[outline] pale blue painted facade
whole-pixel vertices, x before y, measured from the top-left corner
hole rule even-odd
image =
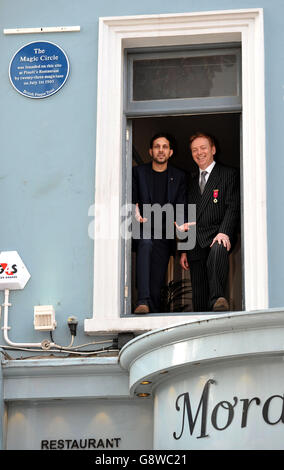
[[[42,35],[2,36],[1,43],[2,71],[0,88],[2,107],[1,127],[2,131],[1,146],[2,159],[1,172],[1,250],[17,250],[31,273],[31,279],[24,291],[12,293],[13,314],[18,320],[13,322],[13,340],[37,341],[28,320],[32,315],[33,306],[39,304],[54,304],[58,325],[56,336],[64,343],[69,332],[63,324],[69,314],[77,315],[79,322],[92,315],[93,242],[88,236],[88,226],[92,219],[88,215],[89,207],[94,203],[94,187],[96,148],[96,102],[98,17],[108,16],[212,10],[212,2],[144,2],[142,6],[137,2],[118,1],[52,2],[41,12],[38,2],[27,1],[24,6],[13,1],[1,3],[1,28],[49,25],[81,25],[81,31],[77,33],[51,34],[44,39],[60,44],[70,59],[70,75],[64,87],[56,94],[46,100],[32,100],[19,95],[12,87],[8,78],[8,65],[14,53],[24,44],[33,40],[43,39]],[[283,161],[278,141],[282,133],[284,105],[283,70],[283,34],[282,21],[284,6],[282,1],[242,1],[227,2],[215,0],[214,9],[230,9],[260,7],[264,8],[265,56],[266,66],[266,122],[267,172],[269,275],[269,307],[279,307],[284,305],[282,282],[283,251],[279,250],[282,240],[283,224],[281,215],[284,199],[281,189],[281,171]],[[78,333],[83,329],[80,323]]]
[[[267,199],[269,308],[284,307],[283,273],[284,257],[282,246],[284,227],[282,212],[284,201],[282,178],[284,167],[281,143],[284,119],[284,30],[283,26],[284,0],[176,0],[146,0],[142,2],[125,0],[52,0],[44,4],[35,0],[2,0],[0,8],[0,40],[1,62],[0,87],[1,115],[0,119],[1,143],[0,190],[1,224],[0,251],[17,250],[32,276],[24,290],[10,292],[11,304],[9,322],[11,339],[16,342],[39,342],[47,335],[33,330],[33,306],[53,304],[56,312],[57,327],[54,333],[54,341],[63,345],[68,344],[70,336],[67,324],[67,317],[74,314],[79,320],[76,344],[83,343],[90,339],[84,333],[83,320],[92,317],[93,299],[93,242],[88,235],[88,227],[92,219],[87,213],[94,202],[96,149],[96,131],[98,24],[99,17],[168,13],[174,13],[251,8],[263,8],[264,21],[265,69],[265,102],[267,171]],[[56,43],[66,52],[70,62],[70,74],[66,83],[58,93],[46,99],[32,100],[17,93],[9,83],[8,66],[13,55],[23,45],[34,40],[44,40]],[[80,32],[4,36],[3,28],[54,26],[80,25]],[[12,352],[13,357],[20,357],[21,353]]]

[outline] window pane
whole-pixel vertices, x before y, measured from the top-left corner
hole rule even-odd
[[[229,54],[202,56],[156,59],[134,60],[133,65],[133,100],[138,101],[168,99],[209,97],[232,96],[237,96],[238,92],[237,68],[237,56],[233,53]]]

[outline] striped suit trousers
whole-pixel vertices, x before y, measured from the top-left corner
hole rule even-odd
[[[189,260],[189,264],[193,296],[193,310],[196,312],[202,312],[211,311],[216,300],[220,297],[225,297],[225,294],[229,269],[229,253],[223,245],[219,245],[217,242],[210,248],[200,248],[201,257],[199,259]]]

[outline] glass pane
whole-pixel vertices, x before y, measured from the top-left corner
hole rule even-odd
[[[237,58],[236,54],[229,54],[188,57],[157,59],[133,60],[133,100],[138,101],[168,99],[212,97],[229,96],[237,96],[238,92],[237,68]]]

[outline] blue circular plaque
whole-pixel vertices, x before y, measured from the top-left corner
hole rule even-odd
[[[50,96],[57,92],[65,83],[68,77],[69,71],[69,62],[65,53],[60,47],[53,43],[44,41],[32,42],[27,44],[17,51],[10,62],[9,71],[10,80],[14,88],[21,94],[27,97],[37,99],[45,98]]]

